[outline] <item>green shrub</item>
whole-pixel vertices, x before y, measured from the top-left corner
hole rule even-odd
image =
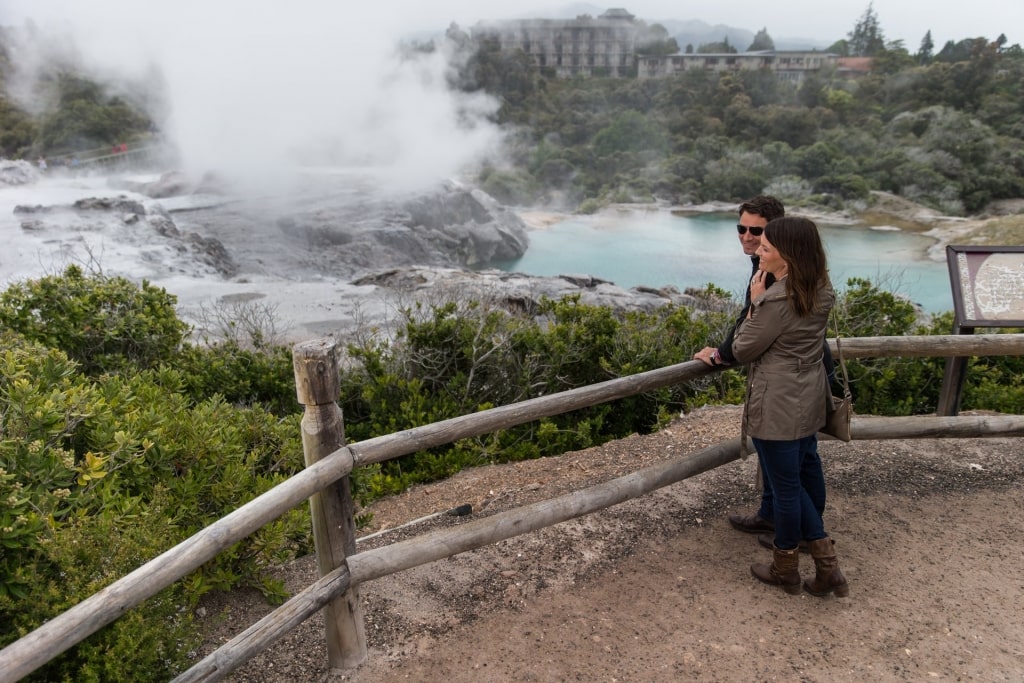
[[[0,294],[0,327],[23,334],[27,339],[64,351],[88,375],[134,368],[149,368],[172,358],[179,348],[189,327],[179,319],[174,309],[176,298],[160,288],[154,287],[145,281],[139,286],[123,278],[100,275],[85,276],[78,266],[69,266],[62,274],[14,284]]]
[[[480,301],[459,301],[407,308],[399,335],[393,341],[373,340],[348,348],[351,361],[342,375],[342,405],[349,439],[356,441],[531,398],[649,370],[690,359],[723,325],[728,313],[695,314],[687,308],[667,306],[653,312],[616,313],[605,307],[584,305],[576,297],[558,301],[542,300],[531,314],[516,314]],[[733,372],[726,380],[673,387],[549,418],[380,464],[358,481],[357,495],[363,503],[414,483],[446,477],[464,467],[547,456],[594,445],[635,432],[648,432],[662,424],[669,414],[693,402],[719,401],[740,391],[741,381]]]
[[[491,170],[481,178],[481,188],[487,193],[502,203],[514,205],[528,205],[537,197],[538,188],[535,180],[526,169],[519,171]]]
[[[185,392],[196,401],[202,401],[218,394],[231,404],[242,406],[259,405],[277,415],[295,414],[301,410],[296,394],[292,356],[289,348],[281,345],[250,349],[242,348],[235,340],[207,345],[186,345],[175,359],[175,368],[182,373]]]
[[[24,560],[19,569],[31,592],[31,598],[0,597],[0,646],[17,639],[133,570],[165,549],[166,539],[181,533],[174,528],[170,511],[175,503],[159,493],[148,502],[124,501],[97,515],[71,517],[44,536],[40,550]],[[187,603],[182,585],[175,585],[154,596],[27,677],[25,681],[93,681],[168,680],[188,665],[188,652],[198,645],[199,637],[191,622],[191,611],[182,607]]]
[[[261,409],[233,407],[217,395],[196,403],[184,391],[181,373],[165,368],[89,378],[62,352],[7,333],[0,354],[0,492],[5,502],[0,521],[0,648],[284,480],[303,467],[298,414],[281,419]],[[307,507],[302,504],[202,566],[198,571],[61,656],[34,676],[34,680],[129,680],[170,678],[192,641],[186,608],[208,591],[251,585],[275,601],[285,596],[282,584],[270,579],[267,570],[311,549],[311,527]]]

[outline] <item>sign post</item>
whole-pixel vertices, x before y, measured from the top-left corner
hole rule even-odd
[[[952,287],[955,318],[952,334],[973,334],[977,327],[1024,327],[1024,247],[1000,246],[959,246],[951,245],[946,248],[947,260]],[[937,411],[938,416],[954,416],[959,412],[968,358],[958,355],[947,359]]]

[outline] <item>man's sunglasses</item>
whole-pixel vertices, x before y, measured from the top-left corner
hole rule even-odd
[[[745,235],[749,229],[752,236],[756,237],[760,237],[764,231],[764,227],[750,227],[739,224],[738,223],[736,227],[739,235]]]

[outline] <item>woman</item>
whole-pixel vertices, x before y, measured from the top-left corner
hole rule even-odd
[[[849,587],[838,567],[832,541],[825,532],[821,514],[825,501],[825,483],[817,448],[816,432],[824,425],[829,386],[822,360],[822,341],[835,296],[829,278],[825,253],[815,223],[805,218],[787,217],[773,220],[766,225],[757,253],[760,259],[759,270],[751,280],[751,307],[736,332],[732,350],[739,363],[749,364],[747,397],[743,417],[744,434],[749,434],[764,465],[766,482],[773,489],[775,533],[772,563],[751,565],[753,576],[766,583],[782,586],[790,594],[800,593],[799,542],[806,539],[816,567],[816,577],[803,585],[813,595],[824,596],[831,592],[841,597],[848,595]],[[770,272],[776,281],[766,289],[765,281]]]

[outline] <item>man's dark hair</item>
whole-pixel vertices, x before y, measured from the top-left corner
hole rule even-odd
[[[760,216],[769,221],[786,216],[783,204],[773,196],[760,195],[743,202],[740,206],[738,212],[741,216],[744,212]]]

